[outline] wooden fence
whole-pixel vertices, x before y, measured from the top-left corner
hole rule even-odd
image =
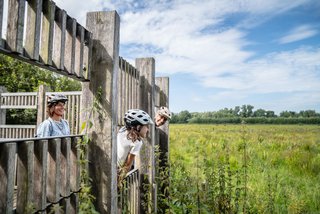
[[[4,93],[0,93],[0,111],[4,111],[6,109],[37,109],[38,112],[42,112],[37,114],[39,123],[46,119],[46,113],[45,104],[39,103],[39,99],[40,100],[46,101],[48,95],[55,94],[63,94],[68,97],[68,102],[66,103],[65,110],[64,118],[69,122],[70,130],[71,134],[79,134],[80,130],[80,111],[81,91],[72,91],[70,92],[48,92],[42,93],[34,92]],[[7,138],[34,138],[35,134],[36,125],[8,125],[4,124],[0,124],[0,139]],[[43,94],[46,96],[43,98],[38,98]]]
[[[23,0],[8,0],[8,10],[4,12],[4,1],[0,1],[0,35],[2,35],[2,25],[6,31],[5,38],[0,40],[0,52],[41,67],[83,81],[89,80],[90,69],[91,63],[92,37],[91,33],[82,26],[73,18],[68,15],[65,10],[61,9],[51,0],[41,0],[43,1],[31,0],[27,1]],[[3,19],[3,14],[8,14],[9,19]]]
[[[79,151],[76,143],[83,138],[80,134],[76,136],[41,138],[37,138],[29,139],[0,141],[0,213],[20,213],[49,212],[55,203],[62,207],[65,213],[77,213],[78,205],[78,193],[80,189],[80,178]]]
[[[138,214],[140,209],[140,178],[139,171],[140,170],[136,169],[131,171],[126,175],[126,177],[122,183],[122,184],[119,191],[119,196],[118,200],[119,206],[118,206],[122,213]]]
[[[120,18],[116,11],[106,12],[87,12],[87,29],[81,26],[63,10],[57,7],[53,1],[47,0],[38,1],[34,0],[9,0],[7,21],[6,26],[6,37],[0,41],[0,52],[41,67],[73,78],[82,81],[82,88],[80,106],[80,123],[85,122],[92,124],[87,131],[88,137],[92,140],[89,145],[88,166],[90,176],[92,180],[92,192],[96,199],[93,204],[100,213],[117,213],[118,209],[117,176],[117,148],[116,144],[117,136],[117,130],[123,123],[124,112],[131,108],[139,108],[149,113],[152,119],[155,115],[155,107],[168,104],[168,81],[161,81],[161,85],[156,85],[158,81],[155,77],[155,60],[151,58],[137,58],[133,67],[119,56],[119,42]],[[57,177],[64,175],[58,169],[63,168],[62,159],[69,156],[61,155],[60,148],[67,146],[62,137],[60,144],[57,140],[35,139],[25,139],[21,141],[0,141],[1,147],[0,153],[1,177],[1,201],[4,212],[10,212],[13,206],[14,174],[12,167],[14,157],[18,150],[18,173],[25,173],[25,166],[32,167],[30,159],[34,158],[35,169],[41,168],[43,171],[31,170],[21,180],[33,183],[34,187],[28,186],[28,191],[24,190],[26,185],[17,185],[18,195],[25,194],[25,198],[33,198],[32,194],[37,194],[33,199],[40,198],[40,201],[36,201],[37,209],[48,209],[44,198],[49,196],[50,203],[60,203],[59,194],[68,195],[68,191],[74,193],[75,189],[64,188],[64,179],[59,183]],[[144,140],[144,145],[139,157],[136,158],[139,181],[143,177],[144,182],[155,189],[141,193],[151,195],[151,201],[145,202],[154,205],[146,210],[140,207],[139,212],[157,213],[156,198],[154,147],[159,137],[154,126],[150,126],[149,138]],[[40,164],[54,167],[49,172],[56,172],[55,177],[45,173]],[[20,155],[22,148],[31,152],[27,162],[20,160],[26,156]],[[66,207],[77,202],[75,198],[66,197]],[[0,23],[4,22],[3,17],[3,1],[0,1]],[[72,182],[80,176],[70,173],[70,187]],[[28,206],[25,202],[19,201],[19,211]],[[137,206],[143,203],[135,199],[130,202]],[[44,104],[44,96],[40,96],[42,100],[37,103]],[[94,107],[99,111],[87,112]],[[51,188],[45,188],[45,180]],[[138,194],[143,184],[139,183]],[[50,159],[50,163],[45,161],[46,157]],[[46,147],[53,152],[48,153]],[[57,158],[60,154],[61,162]],[[58,164],[51,164],[54,160]],[[39,191],[40,185],[43,192]],[[50,181],[45,179],[54,179]],[[138,198],[146,198],[142,196]]]
[[[132,65],[124,59],[121,57],[119,57],[119,70],[118,83],[119,81],[118,88],[118,123],[119,127],[124,125],[123,117],[126,112],[130,109],[135,109],[139,108],[140,92],[140,72]]]

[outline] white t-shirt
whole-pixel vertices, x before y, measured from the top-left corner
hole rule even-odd
[[[117,135],[117,162],[118,166],[123,166],[127,158],[128,154],[138,155],[140,151],[141,147],[143,143],[142,141],[136,140],[133,144],[132,140],[127,139],[127,135],[128,133],[125,127],[122,127],[119,131]]]

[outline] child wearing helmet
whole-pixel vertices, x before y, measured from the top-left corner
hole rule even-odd
[[[119,172],[119,178],[123,178],[129,170],[135,158],[135,156],[139,154],[141,147],[143,143],[142,138],[147,137],[147,133],[149,130],[148,125],[153,123],[150,117],[145,111],[138,109],[131,109],[125,114],[124,118],[125,126],[120,129],[117,136],[117,160]]]
[[[171,114],[170,110],[166,107],[165,106],[161,106],[157,112],[156,113],[155,120],[154,118],[156,127],[162,126],[162,125],[166,123],[166,121],[171,119]]]
[[[66,120],[62,119],[65,109],[65,104],[68,100],[68,99],[65,95],[59,94],[53,94],[49,96],[48,95],[47,106],[47,110],[46,110],[48,118],[40,124],[37,130],[37,137],[62,136],[65,135],[70,135],[70,130],[68,122]]]

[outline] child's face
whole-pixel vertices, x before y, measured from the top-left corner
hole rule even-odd
[[[58,102],[57,104],[53,106],[54,110],[54,114],[59,115],[57,116],[62,116],[64,113],[65,107],[65,103],[61,102]]]
[[[157,114],[155,118],[155,123],[157,127],[162,126],[167,120],[167,118],[159,114]]]
[[[142,138],[148,137],[147,136],[147,132],[148,134],[149,129],[147,125],[144,125],[140,127],[140,129],[139,133]]]

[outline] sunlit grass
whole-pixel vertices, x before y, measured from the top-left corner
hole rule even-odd
[[[190,197],[195,196],[199,197],[199,192],[195,194],[194,184],[207,182],[206,172],[217,170],[219,165],[224,164],[222,169],[226,171],[222,179],[228,179],[227,172],[229,168],[233,187],[231,201],[236,198],[235,193],[236,171],[243,173],[244,160],[246,160],[247,190],[246,202],[250,212],[264,212],[268,211],[279,213],[320,213],[320,126],[312,125],[170,125],[170,161],[173,166],[182,166],[185,170],[191,190],[175,187],[181,181],[187,182],[181,175],[174,173],[176,169],[172,169],[172,185],[179,194],[172,194],[173,197],[181,195],[184,191]],[[190,198],[190,210],[194,211],[200,204],[203,210],[210,210],[204,199],[201,203],[193,203]],[[244,188],[243,180],[245,175],[241,175],[242,188]],[[212,175],[219,177],[218,170]],[[202,192],[204,198],[209,196]],[[240,196],[243,203],[243,195]],[[232,210],[237,206],[233,205]]]

